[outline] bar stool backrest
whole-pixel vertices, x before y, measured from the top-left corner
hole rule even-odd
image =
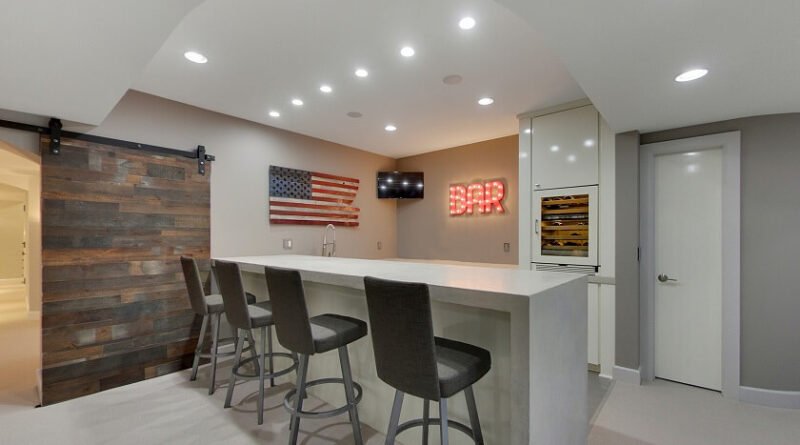
[[[232,327],[238,329],[250,329],[251,325],[246,294],[243,285],[239,265],[236,263],[216,260],[214,266],[216,270],[216,276],[222,297],[227,320]]]
[[[199,315],[207,315],[207,307],[205,299],[205,295],[198,267],[194,258],[181,256],[180,260],[192,309]]]
[[[299,271],[270,267],[265,267],[265,273],[269,295],[271,300],[273,317],[279,342],[286,348],[294,352],[302,354],[314,354],[315,351],[302,280]]]
[[[429,400],[440,401],[440,394],[429,292],[428,285],[420,283],[408,283],[365,277],[364,280],[377,373],[380,379],[396,389],[409,394]]]

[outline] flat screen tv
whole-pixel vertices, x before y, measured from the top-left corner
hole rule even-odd
[[[424,198],[424,172],[395,172],[378,172],[377,177],[377,195],[379,199],[420,199]]]

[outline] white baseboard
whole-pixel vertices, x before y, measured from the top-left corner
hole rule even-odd
[[[639,369],[635,369],[627,368],[619,366],[614,366],[613,371],[613,378],[618,381],[639,385],[641,384],[641,377]]]
[[[739,400],[745,402],[772,407],[794,409],[800,409],[800,391],[783,391],[741,386],[739,393]]]

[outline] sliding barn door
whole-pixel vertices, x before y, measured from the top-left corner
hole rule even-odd
[[[108,389],[189,367],[199,331],[199,323],[190,308],[179,260],[180,254],[198,258],[202,270],[208,271],[210,247],[210,164],[205,175],[198,174],[196,160],[67,139],[62,139],[60,155],[50,155],[47,138],[42,138],[42,226],[43,246],[42,369],[43,403],[48,404]]]

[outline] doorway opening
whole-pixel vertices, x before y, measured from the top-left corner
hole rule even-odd
[[[41,337],[41,304],[42,286],[40,201],[41,197],[41,160],[39,156],[0,140],[0,352],[0,406],[24,405],[33,406],[40,404],[40,370],[42,366]]]
[[[738,399],[740,374],[740,132],[732,132],[642,145],[640,153],[640,222],[641,374],[643,380],[652,380],[656,377],[722,392],[723,396]]]

